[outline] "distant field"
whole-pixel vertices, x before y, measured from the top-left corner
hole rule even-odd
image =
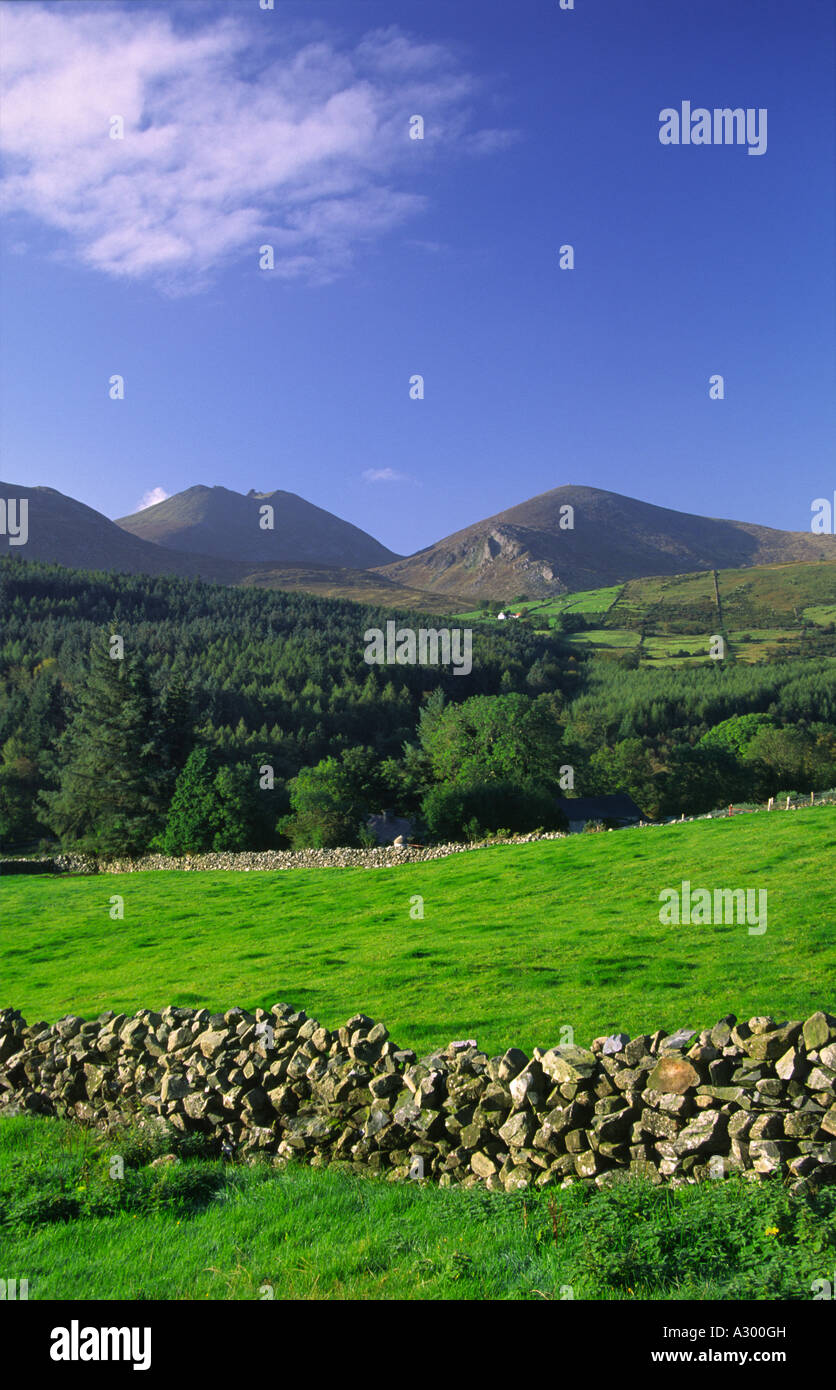
[[[791,563],[718,571],[718,584],[724,617],[729,627],[758,626],[776,626],[776,618],[786,617],[794,621],[808,605],[832,605],[836,600],[836,561]],[[628,616],[649,619],[699,607],[716,615],[716,605],[712,573],[707,571],[685,575],[634,580],[624,585],[620,596],[610,612],[610,621],[616,625]]]
[[[507,605],[509,611],[526,613],[533,619],[535,627],[547,630],[549,626],[549,619],[565,612],[592,613],[606,613],[621,591],[621,585],[604,588],[570,593],[545,600],[525,600]],[[460,621],[481,619],[495,622],[495,615],[488,616],[484,609],[477,608],[455,614],[456,620]]]
[[[92,1017],[105,1008],[127,1011],[176,1003],[222,1010],[236,1004],[249,1008],[287,1001],[334,1028],[359,1009],[386,1023],[397,1042],[422,1052],[471,1035],[489,1052],[554,1044],[567,1024],[582,1044],[600,1033],[709,1026],[727,1012],[802,1017],[820,1007],[836,1012],[836,935],[833,930],[832,866],[836,857],[836,807],[574,837],[565,840],[496,847],[402,868],[235,873],[147,873],[58,878],[8,876],[1,881],[0,1004],[20,1007],[28,1021],[54,1020],[68,1011]],[[674,927],[659,925],[659,892],[684,880],[710,888],[756,887],[768,890],[768,928],[760,937],[742,925]],[[110,898],[124,897],[124,921],[109,918]],[[409,918],[415,894],[424,898],[424,920]]]
[[[565,612],[598,613],[607,611],[617,599],[623,586],[616,585],[599,589],[575,592],[542,602],[535,601],[522,604],[520,608],[537,615],[555,615]]]
[[[623,648],[627,649],[637,647],[640,642],[640,636],[637,632],[617,629],[597,628],[576,634],[573,638],[573,644],[582,647],[611,648]]]
[[[836,623],[836,604],[828,605],[816,605],[806,607],[803,611],[803,616],[816,624],[825,625],[832,623]]]
[[[644,652],[650,657],[671,657],[683,653],[692,656],[705,656],[709,649],[710,633],[687,636],[647,637],[643,644]]]

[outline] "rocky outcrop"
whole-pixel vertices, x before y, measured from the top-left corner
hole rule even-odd
[[[334,1032],[284,1003],[268,1011],[233,1008],[221,1015],[177,1006],[128,1016],[107,1011],[89,1022],[73,1016],[29,1026],[13,1008],[0,1011],[0,1115],[22,1111],[68,1117],[107,1127],[137,1116],[154,1125],[203,1134],[225,1155],[269,1154],[280,1164],[290,1159],[377,1173],[393,1180],[412,1178],[510,1191],[572,1180],[607,1186],[632,1172],[657,1181],[692,1182],[738,1171],[754,1179],[780,1173],[799,1193],[836,1181],[836,1018],[822,1011],[790,1023],[759,1016],[740,1023],[730,1015],[709,1030],[595,1038],[590,1048],[568,1045],[489,1057],[467,1038],[421,1059],[392,1041],[385,1026],[359,1013]]]

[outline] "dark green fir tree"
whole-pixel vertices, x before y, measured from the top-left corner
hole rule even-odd
[[[75,694],[75,709],[58,746],[58,789],[40,793],[45,808],[44,819],[63,845],[102,854],[132,854],[145,851],[164,820],[166,796],[166,764],[162,734],[144,664],[116,634],[103,635],[91,645],[89,675]]]
[[[167,854],[178,855],[209,850],[214,847],[215,836],[221,826],[221,798],[216,787],[217,761],[210,750],[203,745],[193,749],[177,779],[164,831],[156,840],[155,846]]]

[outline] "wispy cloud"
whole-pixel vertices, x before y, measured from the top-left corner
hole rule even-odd
[[[470,158],[505,146],[514,133],[474,128],[473,107],[480,85],[443,45],[421,41],[393,26],[370,33],[351,49],[319,37],[280,51],[270,15],[254,9],[245,23],[239,12],[182,29],[160,12],[99,3],[94,10],[29,3],[1,9],[4,95],[0,139],[7,161],[5,205],[64,233],[80,262],[108,274],[194,287],[225,260],[274,245],[276,274],[324,281],[347,269],[359,245],[379,237],[426,207],[426,196],[402,186],[426,170],[426,151]],[[409,140],[409,117],[424,116],[425,141]],[[124,138],[110,138],[114,115],[124,122]]]
[[[389,467],[379,469],[367,469],[363,471],[362,476],[363,480],[368,483],[406,481],[411,481],[409,475],[397,471]]]
[[[155,487],[144,494],[137,506],[136,510],[140,511],[157,504],[165,500],[171,495],[161,487]]]
[[[428,254],[437,254],[446,249],[445,245],[441,242],[427,239],[407,238],[405,243],[409,248],[422,251]]]

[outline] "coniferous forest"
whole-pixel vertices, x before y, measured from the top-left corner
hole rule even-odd
[[[806,792],[836,785],[836,679],[827,659],[789,660],[753,665],[707,662],[674,672],[633,669],[620,658],[582,657],[560,633],[535,633],[520,625],[474,628],[472,672],[462,679],[448,666],[366,665],[363,633],[392,619],[415,628],[444,626],[439,617],[404,614],[303,594],[223,587],[190,580],[82,571],[14,559],[0,561],[0,843],[5,851],[63,846],[107,854],[363,844],[365,817],[386,807],[411,817],[430,840],[561,825],[554,796],[627,791],[649,817],[696,813],[785,791]]]

